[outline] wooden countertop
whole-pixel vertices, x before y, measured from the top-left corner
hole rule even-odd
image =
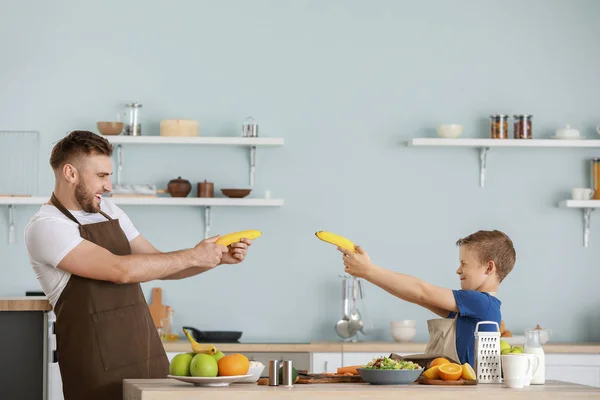
[[[51,310],[51,306],[46,297],[42,296],[17,296],[13,297],[0,297],[0,311],[47,311]]]
[[[424,352],[427,343],[411,342],[406,343],[390,342],[360,342],[350,343],[331,341],[316,342],[307,343],[216,343],[215,346],[224,352],[294,352],[323,353],[332,352],[334,353],[349,352],[400,353],[407,353],[411,354]],[[543,346],[546,354],[600,354],[600,343],[548,343]],[[186,340],[180,340],[171,342],[163,342],[166,352],[186,352],[191,351],[190,343]]]
[[[481,384],[474,386],[464,386],[460,387],[411,384],[412,385],[371,385],[367,383],[359,384],[297,384],[289,388],[280,386],[274,387],[251,384],[233,384],[227,387],[200,387],[170,379],[141,380],[137,379],[125,379],[124,384],[124,400],[188,400],[201,398],[206,400],[217,399],[235,400],[240,399],[248,400],[289,399],[343,399],[354,398],[369,399],[399,398],[403,394],[412,400],[441,398],[446,399],[496,399],[500,400],[511,399],[600,399],[600,389],[576,384],[548,380],[545,385],[534,385],[521,389],[508,389],[499,384]]]

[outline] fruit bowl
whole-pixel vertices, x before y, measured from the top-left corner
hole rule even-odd
[[[228,386],[232,383],[239,382],[253,375],[226,376],[208,377],[185,376],[181,376],[167,375],[168,378],[170,378],[195,385],[196,386],[211,386],[213,387]]]
[[[389,385],[410,384],[415,382],[419,377],[423,371],[423,369],[407,370],[409,369],[401,370],[391,370],[377,369],[357,368],[358,371],[363,380],[371,384],[382,385]]]

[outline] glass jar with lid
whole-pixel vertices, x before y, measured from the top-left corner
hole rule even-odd
[[[514,139],[532,139],[532,124],[531,120],[533,116],[525,114],[518,115],[514,115]]]
[[[491,139],[508,139],[508,115],[500,114],[490,115],[491,122],[490,129],[491,127],[490,134]]]

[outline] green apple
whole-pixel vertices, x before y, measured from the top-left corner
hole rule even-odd
[[[193,356],[188,353],[182,353],[176,355],[171,361],[169,368],[169,374],[176,376],[190,376],[190,367],[193,357]]]
[[[225,354],[219,350],[213,355],[214,360],[218,362],[221,358],[225,356]]]
[[[500,350],[502,351],[506,349],[510,349],[511,347],[510,343],[509,345],[505,340],[500,340]]]
[[[501,355],[511,354],[509,353],[511,353],[511,349],[510,348],[506,348],[506,349],[501,350]]]
[[[521,354],[523,350],[522,346],[516,346],[512,348],[510,352],[512,353],[510,354]]]
[[[190,366],[190,370],[191,376],[202,377],[216,377],[218,374],[218,365],[213,356],[208,354],[200,353],[194,356],[191,362]]]

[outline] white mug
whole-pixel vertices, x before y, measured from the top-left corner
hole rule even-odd
[[[532,380],[535,375],[536,374],[539,367],[539,358],[534,354],[523,354],[529,358],[532,364],[532,368],[529,369],[524,379],[524,386],[530,386]]]
[[[587,200],[591,199],[594,193],[594,190],[590,188],[573,188],[572,191],[572,196],[573,200]]]
[[[501,356],[502,370],[505,387],[512,388],[523,388],[529,375],[533,376],[532,371],[533,363],[528,354],[507,354]]]

